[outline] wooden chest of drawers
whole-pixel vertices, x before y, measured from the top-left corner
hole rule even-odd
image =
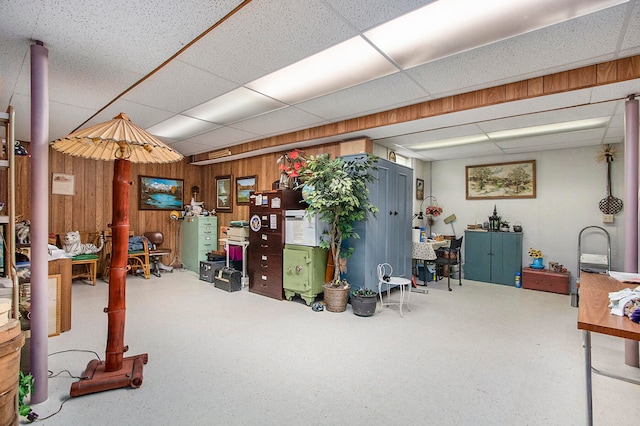
[[[523,288],[557,293],[569,295],[570,291],[570,276],[569,272],[556,272],[545,269],[522,268],[522,284]]]

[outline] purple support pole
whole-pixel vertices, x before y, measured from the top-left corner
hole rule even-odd
[[[635,95],[630,95],[625,103],[625,140],[624,144],[625,158],[625,198],[624,202],[625,222],[625,247],[624,272],[638,273],[638,200],[639,194],[638,169],[639,165],[638,148],[639,142],[638,131],[639,109]],[[639,347],[638,341],[630,340],[625,340],[625,364],[634,367],[640,367]]]
[[[48,249],[48,213],[49,209],[48,186],[48,134],[49,130],[48,87],[48,50],[44,47],[42,42],[36,41],[31,47],[31,186],[31,206],[38,206],[30,211],[31,231],[30,237],[31,241],[31,311],[30,366],[34,381],[34,388],[31,398],[31,403],[36,404],[48,400]]]

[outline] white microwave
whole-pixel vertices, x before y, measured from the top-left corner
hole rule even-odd
[[[303,210],[285,210],[285,240],[286,244],[300,245],[318,247],[322,238],[323,232],[328,229],[328,224],[318,219],[316,214],[308,218]]]

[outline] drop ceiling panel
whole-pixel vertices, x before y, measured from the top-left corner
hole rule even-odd
[[[191,140],[184,140],[182,141],[178,141],[170,144],[171,147],[186,156],[193,155],[210,150],[209,146],[207,145],[197,143]]]
[[[403,74],[397,73],[308,101],[296,104],[298,108],[329,120],[341,120],[367,114],[394,105],[399,106],[418,102],[419,98],[428,96],[423,90]]]
[[[84,127],[104,122],[112,119],[121,112],[124,112],[135,124],[144,129],[150,127],[175,115],[174,113],[123,99],[119,99],[88,122]]]
[[[317,126],[330,123],[317,116],[310,114],[295,107],[286,107],[273,112],[261,115],[256,117],[231,124],[230,127],[255,134],[270,135],[286,133],[304,128]]]
[[[192,66],[181,61],[173,61],[150,77],[142,84],[134,88],[123,97],[124,99],[175,113],[179,113],[232,90],[236,85],[201,69]],[[197,85],[192,82],[199,82]]]
[[[245,131],[228,127],[222,127],[185,140],[189,142],[193,142],[199,145],[206,146],[208,150],[213,150],[256,139],[256,135]]]
[[[640,44],[640,2],[636,1],[632,1],[630,4],[633,8],[631,15],[630,13],[631,18],[629,22],[628,27],[620,47],[622,51],[637,51],[638,47]]]
[[[364,31],[396,17],[433,2],[433,0],[396,0],[392,1],[386,0],[360,0],[356,1],[350,0],[324,0],[333,8],[359,30]]]
[[[321,0],[292,1],[260,0],[250,3],[237,13],[232,20],[227,21],[200,41],[197,49],[190,49],[180,56],[180,59],[194,66],[209,70],[222,77],[240,84],[244,84],[357,35],[356,31],[352,28]]]
[[[423,156],[431,159],[435,161],[439,160],[476,157],[499,155],[501,155],[505,153],[492,143],[482,143],[480,144],[475,144],[464,146],[443,148],[418,152]]]
[[[190,1],[187,8],[182,2],[169,2],[162,0],[146,0],[143,8],[137,1],[121,2],[115,8],[112,3],[99,0],[83,0],[81,4],[77,2],[59,2],[53,7],[47,7],[45,1],[39,13],[39,24],[33,33],[33,38],[41,40],[54,51],[63,51],[70,57],[89,55],[100,60],[106,66],[120,64],[137,73],[145,74],[150,71],[149,64],[157,66],[193,39],[240,2],[236,0],[224,0],[213,2],[202,0]],[[114,19],[116,31],[109,31],[114,25]]]
[[[535,148],[537,149],[533,149],[530,147],[518,147],[514,148],[504,149],[504,153],[507,154],[528,153],[532,152],[552,150],[561,149],[565,149],[578,148],[586,146],[599,146],[600,142],[596,140],[592,140],[580,141],[575,140],[573,141],[564,141],[561,147],[550,145],[542,145]],[[596,155],[597,150],[594,150],[594,158]]]
[[[590,144],[598,144],[602,142],[605,133],[604,129],[595,129],[576,132],[538,136],[519,138],[503,141],[495,142],[496,146],[502,149],[526,148],[555,147],[561,150],[565,144],[570,144],[576,142],[584,142]]]
[[[475,124],[463,125],[452,128],[434,130],[408,134],[387,138],[385,139],[395,144],[410,148],[413,145],[453,138],[463,137],[473,135],[477,135],[481,133],[480,129]]]

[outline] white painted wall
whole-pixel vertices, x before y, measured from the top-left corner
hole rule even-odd
[[[432,232],[452,234],[451,225],[444,225],[443,219],[453,213],[458,219],[453,223],[457,236],[462,236],[468,224],[482,223],[488,219],[496,204],[498,215],[512,224],[519,222],[523,228],[523,267],[532,262],[528,255],[529,246],[543,251],[545,265],[552,260],[561,263],[571,272],[572,288],[575,288],[578,250],[578,236],[582,227],[598,225],[606,229],[611,237],[611,266],[613,270],[623,270],[624,260],[624,210],[614,217],[614,224],[602,224],[602,214],[598,207],[599,201],[606,196],[606,163],[596,163],[596,157],[600,148],[596,146],[531,153],[433,162],[423,167],[414,168],[414,177],[424,177],[427,195],[430,187],[444,211],[433,227]],[[535,199],[491,200],[466,200],[465,189],[465,166],[515,161],[536,159],[537,195]],[[623,145],[617,144],[617,158],[612,164],[612,194],[622,199],[624,194]],[[582,248],[584,253],[606,253],[606,241],[598,235],[584,234]],[[414,212],[419,212],[420,201],[414,200]],[[413,226],[422,226],[419,220],[414,220]]]

